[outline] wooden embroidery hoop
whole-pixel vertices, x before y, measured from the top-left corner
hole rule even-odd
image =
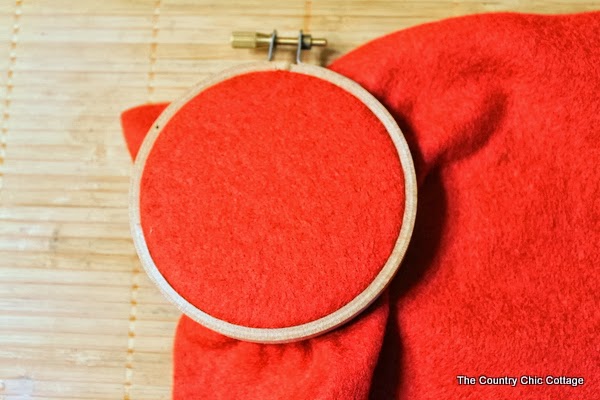
[[[186,95],[169,105],[154,123],[143,142],[133,166],[129,200],[130,222],[134,243],[141,262],[147,274],[165,296],[190,318],[210,329],[232,338],[259,343],[285,343],[314,337],[331,330],[345,323],[366,309],[385,289],[397,271],[406,251],[413,230],[416,213],[417,197],[417,187],[413,161],[407,144],[400,129],[391,115],[374,97],[358,84],[345,77],[327,69],[305,64],[291,64],[287,62],[260,62],[236,67],[224,71],[196,85]],[[323,317],[304,324],[281,328],[259,328],[237,325],[217,318],[199,309],[189,302],[170,285],[156,266],[148,248],[141,225],[140,202],[140,184],[145,164],[154,144],[162,129],[169,121],[185,104],[207,88],[234,77],[253,72],[282,70],[312,76],[329,82],[343,89],[364,103],[385,127],[397,151],[404,175],[405,205],[400,232],[390,256],[373,281],[358,295],[346,305]]]

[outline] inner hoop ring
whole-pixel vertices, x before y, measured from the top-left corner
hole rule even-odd
[[[145,137],[133,166],[130,188],[129,207],[130,226],[135,247],[145,271],[165,296],[190,318],[210,329],[232,338],[259,343],[285,343],[314,337],[331,330],[345,323],[363,311],[380,295],[390,282],[397,271],[408,246],[415,222],[417,201],[417,186],[413,161],[406,141],[399,127],[388,111],[368,92],[355,82],[330,70],[307,64],[292,64],[285,62],[263,62],[238,66],[224,71],[196,85],[185,95],[168,106],[155,122]],[[199,309],[185,299],[171,286],[160,272],[150,254],[141,225],[140,200],[140,184],[146,161],[158,136],[169,121],[184,105],[204,90],[225,80],[248,73],[263,71],[287,71],[312,76],[329,82],[343,89],[365,104],[370,111],[377,117],[387,131],[396,149],[404,175],[405,197],[405,205],[400,232],[390,256],[375,278],[364,290],[348,303],[330,314],[304,324],[280,328],[257,328],[234,324],[217,318]]]

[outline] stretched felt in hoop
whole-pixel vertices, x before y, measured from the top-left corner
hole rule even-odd
[[[412,160],[399,128],[381,105],[356,84],[332,72],[315,67],[263,64],[231,71],[196,88],[182,100],[170,106],[155,123],[142,146],[134,172],[132,196],[132,219],[137,248],[147,271],[171,299],[197,321],[230,336],[259,341],[286,341],[311,336],[338,326],[367,307],[385,287],[397,269],[406,248],[414,220],[416,196]]]

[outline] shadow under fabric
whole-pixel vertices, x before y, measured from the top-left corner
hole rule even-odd
[[[397,120],[411,148],[419,184],[419,205],[414,234],[402,267],[386,293],[364,313],[339,329],[313,339],[287,344],[255,344],[231,339],[208,330],[183,315],[177,329],[174,351],[173,399],[354,399],[539,398],[592,399],[600,393],[600,301],[598,265],[600,261],[600,51],[600,13],[559,16],[496,14],[462,17],[416,27],[380,38],[335,61],[330,68],[357,82],[379,99]],[[586,383],[575,388],[569,385],[458,385],[457,375],[498,377],[523,375],[583,377]],[[122,123],[130,152],[134,158],[144,136],[165,105],[145,105],[124,112]]]

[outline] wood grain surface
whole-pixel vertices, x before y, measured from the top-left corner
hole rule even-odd
[[[119,112],[126,108],[143,102],[172,100],[201,79],[224,68],[266,57],[263,53],[229,49],[228,40],[231,30],[277,30],[281,33],[293,33],[301,28],[329,39],[330,47],[303,57],[305,62],[325,64],[353,48],[380,35],[428,21],[465,14],[505,10],[546,13],[567,13],[600,9],[600,1],[535,1],[517,0],[343,1],[339,0],[215,2],[184,0],[145,1],[137,0],[72,1],[64,0],[1,0],[0,5],[0,399],[170,399],[172,338],[179,313],[143,275],[130,235],[127,208],[131,162],[125,148],[119,126]],[[278,55],[278,59],[293,60],[293,51]]]

